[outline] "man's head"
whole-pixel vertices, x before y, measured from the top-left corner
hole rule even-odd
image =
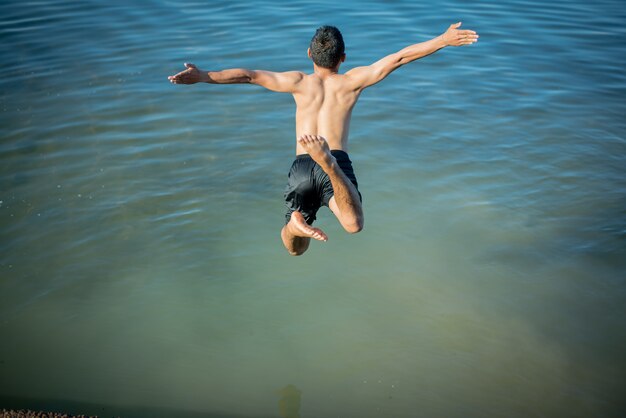
[[[310,43],[309,54],[313,61],[317,66],[332,69],[336,68],[345,58],[345,46],[341,32],[335,26],[323,26],[318,28]]]

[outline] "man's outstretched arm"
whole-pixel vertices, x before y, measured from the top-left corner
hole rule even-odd
[[[429,55],[447,46],[458,46],[469,45],[477,42],[478,36],[475,31],[469,30],[459,30],[461,22],[451,25],[445,33],[428,41],[409,46],[393,54],[391,54],[368,66],[358,67],[351,70],[346,73],[353,81],[355,90],[361,90],[377,83],[381,81],[397,68],[418,59]]]
[[[175,75],[167,77],[173,84],[193,84],[201,82],[215,84],[235,84],[246,83],[259,85],[273,91],[282,92],[288,92],[292,93],[296,90],[299,83],[303,78],[304,74],[296,71],[284,72],[281,73],[261,70],[233,69],[228,69],[220,71],[211,71],[207,72],[199,69],[193,64],[185,63],[187,69]]]

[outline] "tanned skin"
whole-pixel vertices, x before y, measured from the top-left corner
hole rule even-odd
[[[460,30],[461,21],[452,25],[442,34],[430,40],[408,46],[401,50],[385,57],[368,66],[356,67],[343,74],[339,74],[339,67],[345,60],[345,53],[334,68],[321,67],[313,63],[313,74],[307,74],[298,71],[278,72],[237,68],[218,71],[204,71],[189,63],[185,64],[186,70],[167,78],[174,84],[193,84],[201,82],[215,84],[236,84],[243,83],[256,84],[272,91],[292,94],[296,103],[296,155],[309,154],[330,178],[334,193],[329,202],[329,207],[347,232],[354,233],[361,231],[364,221],[362,208],[357,190],[339,167],[329,150],[342,150],[348,152],[348,137],[352,110],[363,90],[381,81],[399,67],[429,55],[447,46],[465,46],[478,42],[477,32],[470,30]],[[293,255],[300,255],[307,250],[311,238],[321,241],[329,239],[324,232],[307,224],[299,211],[293,211],[290,222],[281,229],[281,237],[288,252]],[[306,53],[311,57],[310,48]]]

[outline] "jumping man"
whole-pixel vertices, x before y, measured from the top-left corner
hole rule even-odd
[[[473,30],[459,30],[461,21],[450,26],[443,34],[425,42],[414,44],[387,56],[368,66],[354,68],[343,74],[339,74],[339,66],[345,61],[344,42],[340,31],[331,25],[318,28],[307,52],[313,63],[313,74],[292,71],[280,73],[260,70],[230,69],[219,71],[202,71],[193,64],[185,64],[186,70],[168,78],[173,84],[194,84],[200,82],[215,84],[228,84],[245,83],[256,84],[276,92],[291,93],[296,103],[296,158],[292,165],[285,194],[287,209],[285,226],[281,229],[281,238],[290,255],[301,255],[308,249],[311,238],[322,241],[329,239],[322,230],[311,226],[321,205],[329,207],[347,233],[357,233],[363,228],[364,218],[358,186],[347,151],[349,127],[352,110],[363,90],[381,81],[400,66],[429,55],[447,46],[461,46],[476,43],[479,36]]]

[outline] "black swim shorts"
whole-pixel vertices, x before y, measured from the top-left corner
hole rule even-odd
[[[331,182],[328,176],[316,162],[307,154],[302,154],[297,156],[291,167],[288,177],[288,183],[284,194],[287,210],[285,217],[287,223],[290,221],[292,212],[296,211],[300,211],[309,225],[316,219],[316,213],[321,206],[328,206],[329,201],[334,194]],[[331,153],[337,161],[338,165],[348,178],[358,190],[358,184],[352,167],[352,163],[345,151],[339,150],[331,150]],[[361,195],[359,191],[359,199]]]

